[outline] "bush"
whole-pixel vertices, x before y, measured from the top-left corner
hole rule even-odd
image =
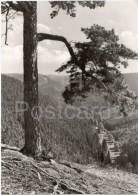
[[[127,143],[123,144],[122,148],[122,152],[120,156],[116,159],[116,163],[121,167],[126,169],[127,170],[131,172],[138,173],[138,142],[131,140],[130,139]]]

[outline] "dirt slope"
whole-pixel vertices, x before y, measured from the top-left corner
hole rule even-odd
[[[112,167],[106,168],[102,168],[97,165],[88,165],[86,166],[73,163],[65,163],[59,164],[53,161],[51,163],[47,161],[37,161],[31,158],[25,156],[15,149],[14,150],[5,145],[2,145],[2,194],[21,194],[25,193],[29,194],[48,193],[60,193],[77,194],[88,193],[86,194],[93,193],[102,193],[106,194],[115,193],[117,194],[122,193],[138,193],[138,185],[137,187],[138,179],[138,175],[131,174],[111,168]]]

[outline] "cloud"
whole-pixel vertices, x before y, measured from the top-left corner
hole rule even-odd
[[[50,40],[44,40],[40,42],[39,41],[39,45],[43,47],[48,47],[52,45],[52,44]]]
[[[12,27],[12,30],[8,30],[8,44],[11,45],[20,45],[23,41],[23,18],[22,16],[18,16],[16,17],[15,18],[15,19],[9,21],[9,25],[13,26]],[[2,25],[2,34],[6,33],[5,32],[5,22],[3,22]],[[2,38],[2,43],[4,43],[5,37],[4,35]]]
[[[60,26],[56,27],[59,29],[57,30],[61,30],[64,29]]]
[[[68,52],[67,51],[57,50],[53,50],[49,51],[47,48],[40,46],[38,48],[38,63],[40,72],[46,74],[53,74],[56,69],[60,67],[63,63],[67,62],[67,60],[68,60],[70,56]]]
[[[22,53],[23,48],[22,45],[17,45],[19,46],[3,46],[2,49],[2,64],[1,69],[2,73],[22,73],[23,71],[23,51]]]
[[[46,25],[39,23],[37,25],[38,30],[37,28],[38,32],[46,33],[50,31],[50,27],[46,26]]]
[[[121,72],[124,73],[136,73],[137,72],[138,74],[138,66],[137,61],[128,60],[129,66],[127,68],[121,67]]]
[[[39,59],[40,59],[42,63],[62,63],[66,61],[69,57],[69,53],[66,51],[57,50],[53,50],[49,51],[47,48],[40,46],[38,46],[38,53]]]
[[[57,50],[50,50],[44,47],[39,45],[38,48],[38,69],[40,73],[47,74],[53,74],[55,70],[68,60],[70,56],[68,52],[67,51]],[[2,67],[1,69],[2,73],[23,73],[23,49],[22,45],[17,45],[19,46],[3,46],[2,51]]]
[[[138,34],[137,32],[129,31],[124,31],[120,34],[120,38],[121,42],[129,48],[137,52],[138,54]],[[138,63],[137,61],[129,60],[128,61],[129,65],[126,69],[122,67],[121,70],[124,73],[134,72],[138,72]]]
[[[126,46],[135,51],[138,52],[138,43],[137,45],[138,41],[138,32],[128,31],[123,31],[120,36],[121,40]]]

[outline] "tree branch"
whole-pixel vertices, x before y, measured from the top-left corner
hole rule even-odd
[[[81,66],[77,59],[77,58],[70,44],[66,39],[65,37],[57,35],[53,35],[44,33],[38,33],[37,37],[38,35],[38,41],[47,40],[52,40],[59,41],[63,42],[66,46],[72,58],[76,65],[78,65],[78,66],[81,70]]]
[[[13,1],[7,1],[7,3],[13,10],[17,11],[24,12],[24,11],[21,6],[20,8],[20,5],[12,2]]]
[[[14,3],[11,1],[7,1],[7,3],[13,10],[23,12],[27,12],[31,11],[32,7],[32,4],[30,2],[18,1],[16,2],[18,3]]]
[[[96,77],[92,75],[84,69],[82,65],[78,60],[70,44],[65,37],[57,35],[53,35],[44,33],[39,33],[37,34],[38,42],[45,40],[50,40],[59,41],[63,42],[66,46],[74,62],[86,76],[93,78],[96,82],[98,82],[103,85],[104,88],[106,88],[105,85],[100,82]]]
[[[53,35],[44,33],[39,33],[37,34],[38,40],[39,42],[43,40],[50,40],[59,41],[63,42],[66,46],[74,62],[81,70],[83,72],[88,75],[87,71],[86,71],[82,68],[81,64],[78,60],[70,44],[66,39],[65,37],[57,35]]]
[[[7,44],[7,40],[8,28],[8,17],[10,6],[7,10],[7,12],[5,16],[6,20],[6,24],[5,37],[5,45],[9,45]]]
[[[17,11],[15,11],[9,18],[8,16],[8,21],[10,19],[17,14]]]
[[[9,8],[10,10],[10,6],[5,4],[7,3],[6,2],[2,2],[1,5],[1,14],[2,14],[6,13]]]

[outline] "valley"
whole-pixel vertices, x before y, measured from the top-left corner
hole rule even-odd
[[[77,114],[72,120],[72,110],[74,115],[78,110],[75,111],[73,106],[68,111],[68,116],[65,115],[66,105],[62,97],[62,91],[58,89],[64,89],[68,80],[66,76],[61,77],[52,75],[47,76],[43,75],[39,75],[39,105],[42,107],[44,115],[41,118],[41,132],[42,136],[43,148],[44,151],[52,151],[55,159],[59,160],[63,158],[64,159],[72,161],[79,163],[90,163],[93,158],[93,149],[92,147],[95,134],[95,119],[87,118],[82,108],[81,119],[77,118]],[[2,75],[2,141],[3,143],[22,148],[24,144],[24,131],[23,112],[15,113],[16,102],[19,101],[19,102],[23,100],[23,79],[21,74],[10,74],[8,75]],[[130,142],[138,142],[138,116],[137,111],[124,118],[117,110],[113,111],[113,108],[111,111],[112,115],[107,119],[102,121],[106,129],[111,132],[115,139],[121,146]],[[100,97],[95,94],[91,96],[92,97],[82,103],[76,102],[76,106],[79,107],[79,105],[93,106],[98,104],[98,110],[103,104],[106,105],[106,102],[104,102],[103,97]],[[50,109],[46,114],[45,109],[49,106],[51,106],[54,112],[54,118],[52,118],[50,114]],[[127,74],[128,86],[131,80]],[[59,108],[61,108],[59,116]],[[93,117],[96,117],[95,112]],[[47,119],[45,117],[47,113]]]

